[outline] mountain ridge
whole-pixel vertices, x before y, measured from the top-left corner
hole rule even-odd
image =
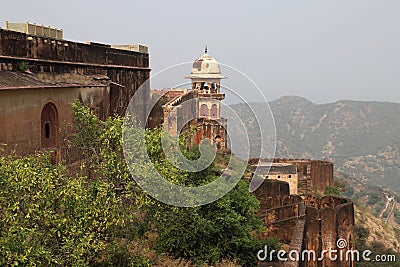
[[[332,103],[316,104],[302,97],[294,96],[285,96],[269,103],[275,121],[277,146],[275,157],[288,158],[313,158],[330,160],[334,162],[336,171],[343,172],[359,180],[374,186],[380,186],[384,189],[389,189],[400,195],[400,103],[375,101],[338,100]],[[253,121],[248,118],[250,112],[246,111],[247,107],[243,104],[230,105],[235,111],[241,114],[243,122]],[[260,121],[265,113],[266,105],[262,103],[249,103],[255,113],[261,114]],[[250,131],[257,128],[249,127]],[[252,142],[253,146],[256,146],[256,142]]]

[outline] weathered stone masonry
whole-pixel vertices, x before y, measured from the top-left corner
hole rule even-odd
[[[87,44],[50,38],[24,34],[19,32],[9,31],[0,29],[0,62],[3,70],[17,70],[19,62],[24,61],[29,63],[31,72],[48,72],[63,73],[67,72],[85,75],[104,75],[110,78],[110,113],[116,113],[123,116],[127,106],[131,97],[142,84],[150,78],[149,58],[149,54],[112,48],[110,45],[91,43]],[[149,97],[149,92],[145,92],[141,97],[142,105],[141,109],[144,110],[147,102]],[[145,112],[143,111],[141,115],[144,116]]]
[[[326,256],[323,261],[312,260],[285,262],[284,266],[294,266],[351,267],[356,265],[345,256],[340,258],[339,253],[345,255],[348,250],[354,249],[354,212],[353,203],[349,200],[344,198],[329,196],[320,198],[310,195],[303,197],[289,194],[289,184],[280,180],[265,179],[263,183],[255,192],[256,197],[260,202],[260,212],[263,222],[267,229],[263,236],[277,238],[282,242],[289,245],[289,250],[295,250],[301,253],[305,250],[310,250],[315,251],[316,258],[320,257],[323,250],[338,250],[338,260],[332,261]],[[341,249],[337,249],[337,240],[343,239],[347,242],[347,246]]]
[[[85,44],[53,38],[0,29],[0,91],[2,104],[0,108],[0,144],[7,144],[4,151],[9,154],[13,149],[19,155],[25,155],[36,151],[49,150],[55,151],[57,159],[64,158],[70,163],[80,157],[66,152],[64,141],[69,135],[69,126],[73,120],[71,105],[74,101],[79,100],[88,105],[103,119],[113,114],[124,115],[130,99],[138,89],[150,76],[149,55],[144,47],[136,51],[120,49],[114,48],[110,45],[91,43]],[[145,122],[146,107],[150,96],[149,87],[141,92],[135,107],[140,121]]]

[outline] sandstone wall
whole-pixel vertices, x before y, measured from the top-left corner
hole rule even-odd
[[[332,261],[327,257],[325,256],[321,266],[327,267],[334,266],[340,267],[353,266],[351,262],[344,257],[343,258],[339,257],[340,250],[345,255],[346,251],[353,249],[354,231],[354,212],[353,203],[349,200],[336,197],[326,196],[320,199],[313,197],[306,199],[306,229],[304,239],[304,248],[308,250],[313,250],[317,252],[317,257],[321,256],[321,251],[326,250],[338,250],[338,256],[338,260]],[[347,242],[347,246],[341,249],[337,248],[337,240],[343,239]],[[317,261],[306,261],[304,266],[320,266]]]
[[[288,243],[291,241],[296,224],[300,217],[304,216],[304,207],[301,197],[296,195],[290,195],[289,186],[287,182],[276,180],[265,179],[259,188],[254,192],[257,198],[260,202],[260,214],[264,224],[267,229],[264,234],[264,237],[277,237],[281,242]]]
[[[254,165],[261,161],[267,162],[282,163],[290,163],[296,165],[297,170],[298,174],[298,194],[305,195],[309,194],[314,193],[324,194],[326,186],[333,186],[334,182],[333,167],[334,167],[332,162],[319,160],[305,159],[289,159],[285,158],[265,159],[259,159],[255,158],[249,160],[249,165]]]
[[[43,146],[41,139],[42,124],[41,119],[42,110],[47,103],[51,103],[55,106],[57,115],[57,136],[56,145],[59,149],[58,153],[59,157],[72,161],[80,155],[65,155],[66,151],[65,139],[70,135],[73,118],[71,103],[79,99],[84,103],[96,110],[103,114],[108,105],[108,96],[109,90],[108,86],[83,87],[59,88],[25,89],[15,90],[0,90],[0,144],[8,155],[14,150],[18,155],[24,155],[36,152],[42,150]]]
[[[127,106],[132,96],[141,85],[150,78],[149,58],[149,54],[111,48],[112,46],[93,43],[87,44],[30,35],[22,33],[0,29],[0,62],[7,66],[7,70],[17,70],[20,62],[25,61],[29,63],[31,72],[50,72],[63,73],[68,72],[89,75],[95,74],[108,76],[111,80],[110,91],[110,112],[124,115]],[[139,112],[139,120],[144,121],[144,117],[146,106],[150,96],[149,88],[143,92],[137,105]]]

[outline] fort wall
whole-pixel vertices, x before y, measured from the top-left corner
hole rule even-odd
[[[317,257],[321,256],[322,250],[338,250],[338,260],[332,261],[327,257],[323,257],[322,266],[336,266],[340,267],[353,266],[351,261],[345,257],[339,257],[340,250],[344,256],[349,249],[355,249],[353,244],[354,238],[354,210],[353,203],[347,199],[329,196],[325,196],[320,199],[313,197],[306,198],[306,221],[304,241],[304,248],[308,250],[313,250],[317,252]],[[344,239],[348,245],[341,249],[337,247],[337,241],[340,239]],[[306,261],[303,266],[321,266],[315,261]]]
[[[260,213],[264,226],[266,226],[266,230],[264,233],[264,237],[273,237],[278,238],[281,242],[288,243],[291,241],[295,227],[299,219],[304,217],[304,206],[302,198],[297,195],[290,195],[289,184],[286,182],[266,178],[259,188],[254,192],[257,198],[260,202]]]
[[[291,164],[296,165],[298,176],[298,194],[302,195],[315,194],[315,193],[324,194],[326,187],[334,185],[334,167],[332,162],[319,160],[307,159],[289,159],[285,158],[267,159],[261,159],[255,158],[249,160],[249,165],[253,165],[255,166],[260,163],[267,162],[272,163],[287,163]]]
[[[289,184],[282,181],[265,179],[259,188],[255,190],[255,194],[260,203],[260,215],[266,228],[263,237],[273,237],[277,238],[284,243],[289,244],[289,249],[298,251],[309,250],[315,251],[316,260],[321,256],[323,250],[338,250],[338,258],[340,253],[345,255],[348,250],[354,249],[354,210],[353,203],[349,200],[344,198],[329,196],[325,196],[321,198],[311,195],[304,197],[289,194]],[[323,261],[319,262],[317,260],[293,261],[286,262],[284,266],[321,266],[326,267],[335,266],[354,266],[354,262],[344,256],[336,261],[331,261],[328,257],[324,257]],[[337,242],[340,238],[346,241],[346,246],[342,248],[337,248]]]
[[[128,105],[130,99],[140,86],[150,77],[149,58],[149,54],[132,51],[113,48],[109,45],[93,43],[86,44],[47,37],[26,34],[19,32],[0,29],[0,66],[2,70],[18,70],[20,62],[28,62],[30,72],[43,72],[70,73],[88,75],[101,75],[108,76],[111,82],[110,87],[110,113],[115,113],[123,116]],[[137,107],[139,111],[139,119],[144,121],[145,109],[150,96],[149,89],[143,91]]]
[[[31,89],[7,90],[0,90],[0,144],[7,155],[14,151],[18,155],[24,155],[40,151],[44,148],[43,140],[39,137],[44,136],[41,132],[42,128],[42,114],[43,108],[48,102],[56,107],[57,118],[55,118],[57,123],[52,131],[56,131],[54,144],[58,149],[57,153],[58,157],[73,161],[78,156],[70,155],[67,158],[65,154],[67,145],[63,143],[70,134],[74,117],[72,112],[71,103],[79,99],[85,104],[92,108],[101,116],[108,107],[108,99],[109,87],[106,85],[99,85],[95,86],[84,86],[67,88],[63,87],[55,87]]]

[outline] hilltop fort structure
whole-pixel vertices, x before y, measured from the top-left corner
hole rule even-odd
[[[95,43],[81,43],[63,40],[63,30],[27,23],[12,23],[6,22],[6,29],[0,29],[0,143],[7,154],[13,151],[18,155],[24,155],[38,151],[50,151],[55,161],[62,159],[72,162],[80,156],[69,151],[68,156],[64,141],[70,134],[70,126],[73,120],[71,103],[79,100],[88,106],[102,119],[114,114],[124,115],[127,107],[132,96],[141,85],[150,78],[149,57],[148,48],[141,45],[110,45]],[[144,116],[147,102],[149,98],[149,90],[145,90],[137,107],[139,117]]]
[[[188,147],[192,144],[198,144],[206,138],[212,142],[219,152],[228,148],[227,141],[227,119],[221,116],[221,101],[225,98],[225,94],[221,92],[221,79],[226,78],[221,73],[218,61],[209,55],[206,48],[204,54],[194,61],[190,76],[186,77],[191,80],[191,89],[171,89],[166,92],[160,91],[154,91],[153,93],[163,95],[162,100],[159,107],[155,107],[150,115],[151,127],[156,127],[162,125],[164,130],[172,134],[179,134],[190,129],[195,129],[194,133],[188,140]]]
[[[49,151],[55,163],[63,159],[70,165],[79,161],[80,156],[67,148],[65,141],[71,136],[73,119],[71,103],[78,100],[85,104],[103,120],[113,114],[124,115],[130,100],[142,84],[150,78],[149,57],[148,48],[141,45],[111,45],[95,43],[79,43],[65,40],[63,30],[27,23],[7,23],[5,29],[0,29],[0,143],[5,154],[15,153],[22,156],[39,151]],[[260,202],[260,215],[267,229],[262,236],[275,237],[295,251],[314,250],[318,258],[323,251],[336,248],[336,241],[343,238],[349,245],[341,249],[345,252],[353,249],[354,231],[354,211],[353,204],[350,200],[338,197],[326,196],[319,198],[314,195],[323,194],[328,186],[333,186],[333,163],[325,161],[304,159],[251,159],[248,163],[250,180],[256,172],[264,181],[254,194]],[[146,122],[147,106],[153,95],[162,95],[161,99],[151,111],[147,126],[151,128],[160,127],[173,134],[179,134],[190,129],[195,129],[194,133],[188,137],[188,146],[199,143],[208,138],[216,147],[219,152],[228,150],[227,119],[221,116],[221,102],[226,96],[221,91],[222,76],[218,61],[209,55],[207,49],[205,53],[193,62],[191,73],[187,78],[191,80],[191,89],[151,90],[142,90],[135,108],[139,120]],[[354,266],[353,262],[347,259],[331,261],[327,258],[320,262],[313,260],[285,262],[285,266]]]
[[[354,212],[353,203],[347,199],[333,196],[315,197],[315,195],[323,195],[327,187],[334,186],[333,163],[327,161],[307,159],[276,159],[250,159],[248,163],[248,178],[253,179],[256,174],[264,180],[261,186],[254,192],[256,197],[260,202],[260,209],[259,213],[266,229],[262,237],[272,237],[277,238],[291,250],[301,254],[305,250],[311,250],[315,252],[315,259],[295,260],[286,262],[279,266],[354,266],[354,262],[348,258],[332,261],[328,257],[318,262],[324,250],[337,249],[336,240],[345,239],[349,245],[341,249],[343,255],[354,248],[351,242],[354,238]],[[227,120],[220,115],[220,103],[224,98],[224,94],[220,90],[220,81],[224,78],[221,74],[217,61],[205,51],[204,55],[194,61],[191,74],[187,78],[191,79],[191,89],[152,90],[152,94],[162,96],[161,100],[153,109],[150,116],[151,127],[160,127],[173,134],[179,134],[193,126],[196,130],[188,143],[198,143],[205,138],[210,139],[216,146],[219,151],[227,148],[227,136],[226,132]]]

